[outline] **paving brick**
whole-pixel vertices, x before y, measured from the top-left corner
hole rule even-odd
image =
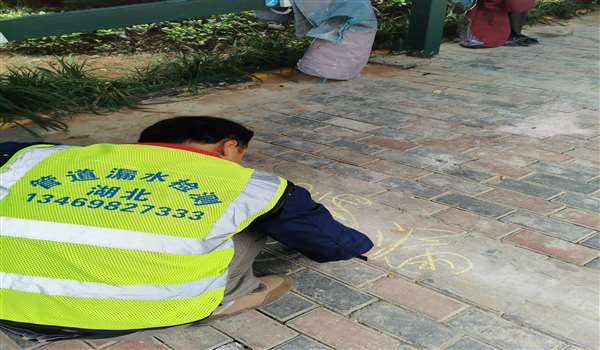
[[[470,149],[474,147],[467,139],[461,136],[455,139],[450,140],[430,139],[419,139],[415,141],[417,144],[425,146],[447,150],[455,152],[463,152]]]
[[[320,111],[311,111],[303,113],[296,115],[296,116],[308,119],[310,119],[319,121],[323,121],[328,120],[335,116],[335,115]]]
[[[21,350],[21,347],[17,346],[17,345],[14,341],[1,331],[0,332],[0,349],[3,350]]]
[[[541,198],[547,199],[557,195],[561,192],[560,190],[548,188],[522,181],[509,179],[505,179],[494,185],[502,188]]]
[[[540,172],[560,176],[570,178],[581,181],[587,181],[597,176],[599,174],[596,172],[591,172],[583,170],[578,167],[569,165],[561,165],[545,162],[540,162],[529,165],[531,166],[528,167]]]
[[[486,218],[476,214],[452,208],[442,212],[435,214],[434,217],[438,218],[445,224],[458,226],[463,230],[469,232],[476,232],[481,233],[491,238],[497,239],[507,235],[507,234],[516,230],[520,227],[519,226]]]
[[[455,314],[467,306],[455,300],[416,284],[399,278],[384,278],[379,280],[368,290],[373,294],[389,302],[400,306],[426,315],[437,320],[441,320]]]
[[[480,160],[488,160],[501,163],[507,166],[513,167],[515,168],[524,167],[535,162],[535,159],[519,154],[513,152],[507,151],[505,146],[503,144],[493,147],[481,147],[474,150],[468,152],[468,156],[474,157]]]
[[[375,300],[375,298],[345,285],[321,274],[313,271],[305,270],[292,275],[294,282],[294,289],[300,294],[320,304],[344,314],[348,314],[354,310],[362,306]]]
[[[490,344],[503,349],[554,349],[561,343],[553,338],[540,334],[534,333],[491,314],[472,308],[470,308],[460,314],[449,322],[448,325],[455,330],[469,334],[477,338],[480,338]]]
[[[324,169],[332,172],[338,176],[355,178],[361,180],[369,182],[376,182],[383,179],[388,177],[388,175],[376,172],[365,168],[347,164],[336,162],[330,162],[330,164]]]
[[[354,165],[361,165],[372,161],[375,159],[371,156],[367,155],[347,149],[339,148],[332,149],[328,149],[322,152],[318,153],[318,155],[327,158]]]
[[[583,266],[585,266],[594,269],[600,270],[600,258],[596,258],[594,259],[588,263]]]
[[[243,350],[248,349],[248,348],[241,344],[237,342],[232,342],[224,345],[222,345],[215,349],[216,350]]]
[[[476,198],[460,194],[451,193],[435,199],[436,201],[451,206],[476,213],[483,216],[493,217],[497,217],[505,215],[514,209],[498,205],[491,202],[487,202]]]
[[[368,143],[351,141],[349,140],[342,139],[334,141],[329,145],[333,146],[345,148],[362,154],[371,155],[380,151],[384,149],[380,147],[375,145],[366,144]]]
[[[567,163],[566,166],[572,167],[588,173],[600,174],[600,163],[594,162],[589,161],[581,159],[574,159],[574,160]]]
[[[288,260],[278,258],[273,255],[263,251],[258,255],[253,264],[253,269],[256,276],[261,276],[275,274],[286,274],[300,270],[302,267]]]
[[[600,233],[598,233],[593,236],[589,238],[585,239],[587,240],[581,242],[582,245],[599,250],[600,250]]]
[[[565,204],[572,207],[589,210],[595,212],[600,213],[600,199],[589,197],[579,195],[570,193],[566,193],[552,200]]]
[[[489,159],[484,159],[466,163],[470,168],[485,172],[518,178],[526,175],[531,173],[531,170],[524,168],[520,166],[508,164],[503,162]]]
[[[560,348],[560,350],[585,350],[579,347],[577,347],[573,345],[567,345],[565,346]]]
[[[357,139],[367,136],[367,134],[357,131],[335,126],[326,126],[317,130],[318,133],[326,136],[330,138],[330,141],[326,143],[330,143],[340,138]]]
[[[379,126],[350,119],[340,117],[336,117],[325,121],[326,123],[342,127],[349,129],[363,132],[367,132],[371,130],[379,128]]]
[[[407,193],[414,195],[418,197],[427,198],[431,198],[439,195],[445,192],[443,189],[413,181],[400,179],[396,178],[389,178],[380,182],[381,185],[387,188],[402,192]]]
[[[351,116],[352,119],[361,120],[370,124],[383,125],[390,127],[396,127],[408,125],[410,121],[415,119],[416,117],[404,113],[400,113],[376,107],[377,108],[361,108],[357,112],[356,110],[352,111]],[[375,102],[375,104],[381,105],[381,102]]]
[[[70,340],[64,341],[53,342],[47,345],[43,346],[37,349],[50,350],[91,350],[92,347],[80,340]],[[169,349],[166,347],[156,347],[150,346],[149,349]]]
[[[431,173],[425,170],[416,168],[398,163],[390,161],[384,160],[378,160],[363,165],[363,167],[372,170],[399,178],[412,180],[422,176]]]
[[[451,170],[468,161],[472,160],[472,158],[466,155],[458,153],[453,153],[429,147],[422,147],[414,149],[402,152],[400,151],[392,150],[379,153],[376,157],[388,160],[395,161],[420,168],[437,170],[441,172]]]
[[[270,156],[276,156],[284,153],[292,151],[288,148],[283,147],[259,141],[252,141],[249,147],[251,148],[251,152],[256,151],[264,154]],[[278,133],[275,139],[281,137]]]
[[[592,233],[593,230],[570,224],[554,220],[535,214],[523,211],[519,211],[501,219],[501,221],[509,222],[527,227],[537,231],[543,232],[547,235],[562,239],[571,242],[575,242]]]
[[[274,348],[273,350],[331,350],[331,348],[320,343],[310,338],[301,335],[285,343]]]
[[[590,183],[586,183],[573,180],[553,175],[545,174],[541,173],[537,173],[524,179],[524,180],[541,184],[546,186],[559,188],[564,190],[569,191],[587,194],[594,192],[600,188],[600,186]]]
[[[575,149],[567,152],[566,153],[566,154],[575,158],[586,160],[597,163],[600,163],[600,158],[598,155],[598,153],[593,150],[583,147],[579,147]]]
[[[368,306],[356,312],[353,317],[362,323],[370,327],[391,335],[395,336],[421,347],[436,349],[453,338],[453,333],[445,326],[413,312],[405,310],[394,305],[384,302],[379,302]]]
[[[456,167],[448,169],[443,169],[442,172],[456,177],[460,177],[478,182],[488,180],[492,178],[496,175],[471,169],[463,165],[461,165]]]
[[[420,136],[412,132],[405,130],[395,128],[387,127],[383,127],[383,128],[372,130],[368,133],[376,135],[399,140],[404,141],[413,141],[419,138]]]
[[[387,349],[408,350],[413,348],[404,344],[397,340],[385,335],[379,333],[342,316],[321,308],[319,308],[288,323],[289,326],[336,349],[370,350],[377,349]]]
[[[279,323],[255,310],[249,310],[242,313],[213,321],[211,325],[240,342],[253,349],[268,349],[295,337],[298,333]]]
[[[40,346],[46,342],[42,342],[35,340],[26,339],[22,337],[12,333],[8,332],[2,332],[0,329],[0,334],[4,335],[4,339],[8,338],[9,339],[14,343],[21,349],[31,349],[36,348]]]
[[[540,149],[536,149],[532,147],[526,146],[519,146],[510,150],[511,153],[515,153],[521,155],[532,158],[552,162],[557,162],[559,163],[567,161],[573,158],[572,156],[555,152]]]
[[[300,163],[305,164],[312,167],[319,168],[326,166],[332,163],[331,160],[320,157],[307,153],[295,151],[291,151],[276,156],[277,159],[287,160],[287,161]]]
[[[294,129],[286,132],[284,134],[289,137],[293,138],[298,139],[308,140],[315,143],[326,144],[334,141],[338,139],[337,137],[333,137],[330,135],[325,133],[302,129]]]
[[[494,189],[493,191],[487,192],[477,196],[478,198],[497,203],[510,207],[514,207],[529,210],[541,214],[548,214],[557,210],[563,207],[561,203],[552,202],[536,197],[525,195],[517,192],[500,189]]]
[[[576,224],[596,229],[600,229],[600,216],[586,211],[571,208],[567,208],[552,215],[552,217],[556,218]]]
[[[267,167],[272,164],[277,162],[278,160],[272,157],[256,151],[251,150],[244,158],[242,164],[243,166],[247,167],[260,169],[261,168]]]
[[[168,350],[168,347],[157,340],[153,338],[148,338],[146,339],[137,340],[133,340],[119,341],[118,343],[103,349],[108,350]]]
[[[285,126],[281,125],[277,127],[274,123],[270,123],[269,127],[259,127],[255,128],[254,134],[254,138],[259,141],[270,142],[279,138],[280,138],[282,133],[289,129]]]
[[[496,349],[488,345],[475,340],[469,337],[462,337],[461,339],[446,349],[447,350],[494,350]]]
[[[259,310],[281,322],[284,322],[308,311],[316,307],[316,304],[308,300],[293,293],[289,292],[278,299],[266,305],[259,307]]]
[[[279,125],[280,124],[284,125],[290,128],[300,128],[298,127],[309,129],[315,129],[321,127],[326,126],[326,124],[315,120],[307,119],[299,117],[289,117],[276,121]]]
[[[274,144],[293,149],[305,152],[316,152],[324,149],[327,147],[320,144],[313,143],[308,141],[294,139],[286,137],[281,137],[271,142]]]
[[[222,345],[225,345],[233,340],[210,326],[189,326],[191,327],[179,328],[162,332],[156,337],[171,348],[175,350],[202,349],[213,349]]]
[[[386,274],[385,272],[373,268],[363,263],[352,260],[337,261],[324,263],[318,263],[304,257],[300,257],[297,261],[303,264],[318,270],[318,271],[342,281],[353,286],[359,286],[377,279]]]
[[[513,243],[521,246],[562,260],[580,265],[582,265],[588,262],[598,256],[598,251],[551,237],[529,230],[522,230],[510,236],[507,240]]]
[[[89,339],[84,341],[89,344],[95,349],[102,349],[116,343],[118,341],[116,340],[112,340],[110,338],[106,339],[96,339],[98,340]]]
[[[289,119],[290,116],[281,113],[275,112],[277,113],[272,113],[265,111],[266,112],[262,112],[262,121],[270,122],[275,123],[279,123],[287,119]]]
[[[388,191],[372,198],[374,202],[380,203],[400,210],[403,213],[408,213],[416,215],[428,216],[443,210],[448,209],[448,206],[417,198],[410,197],[409,195],[401,192],[393,191]]]
[[[506,145],[512,145],[522,147],[526,147],[559,153],[563,153],[573,149],[577,144],[582,145],[581,140],[564,135],[557,135],[542,139],[521,135],[510,135],[510,136],[502,138],[502,142]]]
[[[449,176],[437,174],[432,174],[417,180],[420,182],[449,190],[452,190],[465,193],[474,195],[492,189],[485,185],[476,182],[464,180],[456,177]]]
[[[406,150],[417,147],[418,145],[414,143],[408,141],[392,139],[393,138],[377,137],[373,137],[363,140],[370,144],[377,145],[388,149],[401,150]]]
[[[235,342],[233,342],[220,346],[214,350],[243,350],[247,349],[245,346],[239,343]]]

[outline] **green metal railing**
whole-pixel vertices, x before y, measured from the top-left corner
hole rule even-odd
[[[0,43],[8,41],[15,41],[80,32],[92,32],[99,29],[121,28],[134,25],[166,21],[175,21],[195,17],[199,17],[252,10],[265,9],[264,0],[169,0],[166,1],[74,11],[22,17],[0,21]],[[441,42],[444,19],[446,14],[447,0],[413,0],[408,36],[404,47],[413,54],[425,57],[431,57],[438,53]]]
[[[264,0],[170,0],[165,1],[122,6],[108,7],[95,9],[72,11],[40,15],[28,16],[0,21],[0,33],[7,41],[14,41],[80,32],[91,32],[99,29],[120,28],[134,25],[166,21],[175,21],[195,17],[200,17],[259,9],[265,9]]]

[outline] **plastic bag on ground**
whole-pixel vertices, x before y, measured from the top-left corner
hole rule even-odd
[[[302,72],[309,75],[330,79],[339,80],[349,80],[358,76],[363,68],[368,62],[376,33],[374,32],[356,32],[351,29],[345,32],[343,40],[338,43],[320,39],[315,39],[298,63],[298,69]]]

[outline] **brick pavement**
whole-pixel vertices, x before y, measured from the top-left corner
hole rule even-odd
[[[492,50],[468,50],[446,43],[438,57],[424,61],[400,57],[377,58],[385,65],[371,65],[359,80],[322,84],[306,77],[272,78],[257,88],[253,85],[211,92],[205,96],[175,99],[142,110],[122,111],[108,115],[81,115],[70,122],[71,133],[48,133],[44,139],[60,143],[130,142],[143,127],[161,118],[179,114],[210,114],[231,117],[252,127],[258,132],[247,162],[250,166],[275,172],[309,188],[315,198],[327,205],[338,219],[367,233],[376,243],[369,260],[316,264],[272,241],[256,262],[257,274],[289,273],[296,285],[287,296],[269,305],[200,327],[179,329],[137,341],[75,341],[46,345],[23,340],[14,341],[0,333],[1,349],[246,349],[497,349],[598,349],[600,244],[600,162],[598,14],[571,21],[567,27],[536,27],[531,29],[544,44],[528,48],[500,48]],[[22,139],[30,137],[16,129],[2,133],[1,139]]]

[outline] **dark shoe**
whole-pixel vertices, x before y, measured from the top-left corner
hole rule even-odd
[[[532,45],[539,44],[539,41],[535,38],[530,37],[523,35],[519,36],[521,37],[520,41],[525,43],[527,45]]]
[[[537,44],[539,44],[539,41],[537,39],[523,35],[524,34],[514,34],[505,42],[504,46],[527,46]]]

